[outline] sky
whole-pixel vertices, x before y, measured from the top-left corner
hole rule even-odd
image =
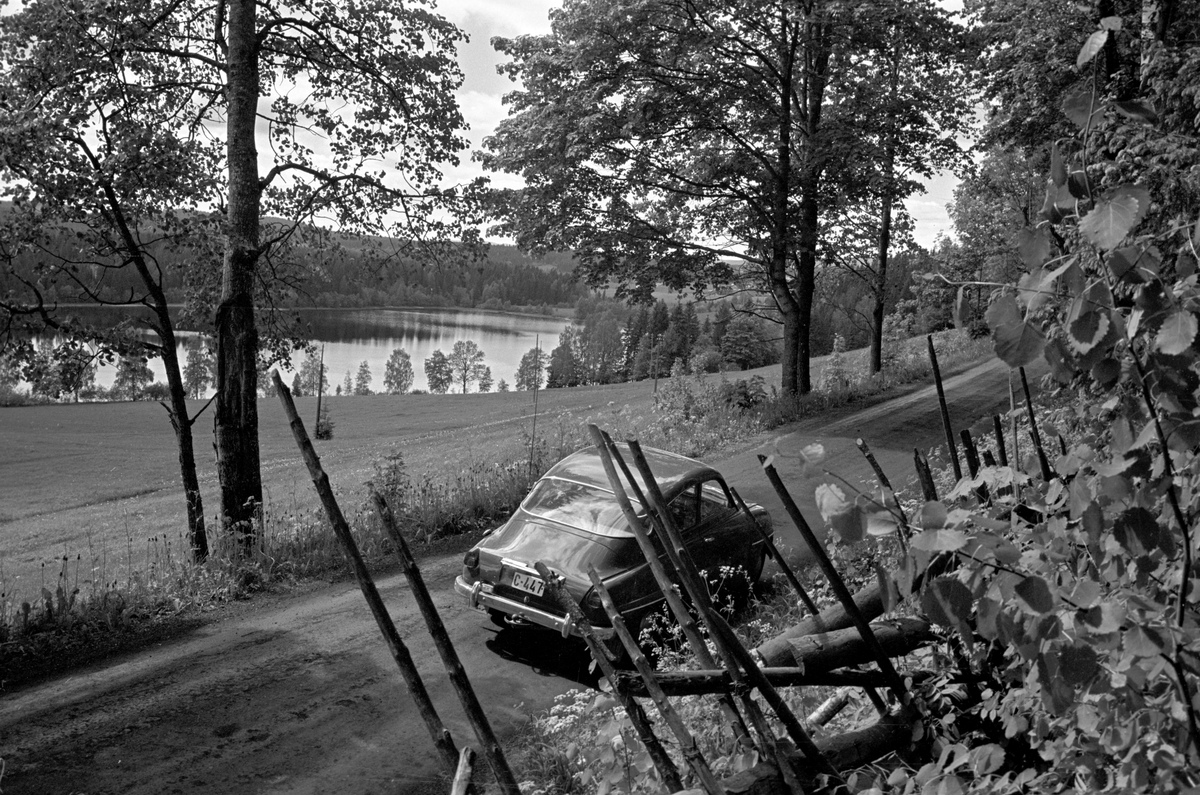
[[[507,114],[500,98],[515,86],[507,77],[496,73],[496,67],[504,59],[490,47],[490,39],[495,36],[512,37],[524,34],[549,33],[548,10],[561,4],[547,0],[440,0],[436,10],[469,35],[470,42],[459,47],[459,61],[464,74],[464,83],[460,93],[460,105],[470,129],[467,134],[473,149],[480,148],[483,140]],[[906,203],[915,223],[916,242],[929,248],[941,232],[951,233],[951,223],[946,210],[958,180],[948,172],[929,181],[926,194],[911,197]],[[446,171],[447,183],[467,182],[482,171],[464,154],[460,167]],[[490,174],[493,183],[500,186],[518,186],[511,175]],[[960,3],[941,0],[944,6],[953,7]]]

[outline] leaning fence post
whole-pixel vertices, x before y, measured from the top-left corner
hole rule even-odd
[[[973,439],[968,429],[961,429],[960,434],[963,444],[964,454],[968,463],[968,470],[972,479],[976,478],[981,468],[978,452]],[[986,485],[980,484],[975,490],[976,497],[981,505],[986,503],[991,499]]]
[[[708,795],[724,795],[724,789],[716,778],[699,748],[694,737],[672,706],[656,680],[654,671],[629,631],[593,565],[589,567],[589,575],[606,611],[610,618],[613,628],[645,683],[647,691],[678,740],[680,750],[692,771]]]
[[[745,679],[760,692],[782,723],[799,750],[823,772],[840,780],[840,775],[817,746],[786,703],[762,673],[761,669],[726,622],[712,606],[705,583],[701,580],[681,537],[639,443],[635,440],[628,440],[630,452],[646,486],[647,508],[657,519],[657,524],[665,533],[664,548],[676,567],[681,582],[688,591],[699,614],[709,628],[713,641],[730,671],[737,678],[739,665],[744,672]]]
[[[533,564],[545,583],[548,592],[570,616],[574,625],[581,633],[593,658],[612,687],[644,745],[663,783],[669,792],[678,792],[684,788],[675,765],[654,732],[651,724],[642,707],[630,693],[628,688],[609,659],[602,644],[578,605],[562,585],[558,576],[539,560]]]
[[[1022,366],[1019,371],[1027,408],[1031,429],[1031,436],[1037,453],[1043,479],[1047,484],[1054,475],[1043,447],[1036,419],[1025,371]]]
[[[618,503],[633,533],[668,606],[678,621],[685,638],[702,667],[715,668],[716,663],[695,622],[662,564],[659,554],[631,504],[616,469],[618,462],[637,499],[650,508],[623,460],[614,458],[612,451],[616,449],[611,440],[596,425],[589,425],[589,431],[596,445],[603,466]],[[748,749],[757,747],[736,705],[728,691],[719,700],[721,710],[729,720],[735,735],[742,746]],[[759,752],[766,754],[767,747],[758,747]]]
[[[923,497],[926,501],[936,501],[938,498],[936,487],[928,462],[918,449],[914,447],[914,464],[917,476],[921,486]]]
[[[452,684],[487,758],[494,777],[502,791],[510,795],[521,795],[519,786],[457,654],[452,641],[431,597],[418,567],[387,503],[372,485],[370,495],[382,525],[396,548],[396,554]]]
[[[310,439],[297,412],[290,392],[276,370],[272,377],[294,436],[335,534],[341,543],[368,605],[425,723],[435,746],[441,754],[449,772],[453,773],[457,769],[459,755],[449,732],[441,721],[410,654],[391,619],[360,553]]]
[[[735,488],[730,487],[730,492],[740,510],[758,531],[770,555],[775,561],[811,615],[815,616],[819,614],[819,610],[794,572],[774,543],[772,538],[762,529],[754,519],[747,505]]]
[[[927,344],[937,392],[948,451],[948,455],[954,470],[956,481],[962,479],[962,471],[955,443],[941,376],[934,345],[932,335],[927,335]]]
[[[1000,416],[995,414],[992,416],[994,433],[997,444],[997,453],[1000,465],[1007,467],[1009,464],[1004,437],[1004,433]]]

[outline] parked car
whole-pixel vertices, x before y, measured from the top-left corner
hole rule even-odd
[[[499,626],[537,626],[556,631],[564,637],[579,634],[571,620],[550,597],[533,564],[539,560],[564,578],[566,587],[602,639],[613,636],[612,628],[588,575],[588,565],[595,566],[629,628],[636,633],[664,601],[641,550],[615,498],[596,447],[572,454],[555,465],[538,481],[509,521],[485,537],[465,555],[463,572],[455,581],[455,589],[471,607],[486,612]],[[771,520],[763,507],[750,504],[751,517],[739,511],[723,478],[716,470],[694,459],[651,448],[642,449],[697,568],[708,571],[710,578],[729,567],[741,567],[750,585],[758,581],[767,553],[763,535],[753,526],[754,522],[770,536]],[[644,493],[645,483],[634,473]],[[631,461],[626,447],[622,456]]]

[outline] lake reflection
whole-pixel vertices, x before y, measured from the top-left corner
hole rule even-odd
[[[385,364],[394,349],[402,348],[411,356],[414,372],[414,387],[427,389],[423,361],[438,349],[448,354],[456,341],[472,340],[479,346],[496,382],[502,379],[512,385],[521,357],[539,340],[545,350],[551,350],[568,321],[558,318],[466,310],[347,309],[343,310],[303,310],[302,317],[311,329],[310,337],[316,342],[325,344],[325,357],[332,389],[343,382],[348,370],[354,378],[361,362],[367,361],[372,371],[372,391],[382,391]]]
[[[305,334],[319,345],[324,343],[324,357],[331,392],[344,382],[347,370],[353,380],[362,361],[368,361],[372,375],[371,391],[382,391],[385,365],[393,350],[402,347],[411,357],[414,373],[414,388],[428,389],[422,362],[438,349],[448,354],[457,340],[473,340],[485,354],[485,364],[490,367],[494,381],[506,380],[511,387],[521,358],[540,339],[541,346],[548,351],[557,345],[558,336],[570,321],[560,318],[470,310],[428,309],[303,309],[298,312],[308,330]],[[110,387],[115,376],[115,367],[101,367],[97,377],[98,385]],[[150,361],[156,381],[166,381],[161,360]],[[293,370],[280,370],[289,386],[294,372],[303,358],[303,353],[295,355]],[[186,361],[186,348],[180,345],[180,366]],[[188,332],[178,332],[182,342],[195,335]],[[91,322],[97,319],[88,312]]]

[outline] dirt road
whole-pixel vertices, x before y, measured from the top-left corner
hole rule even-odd
[[[184,637],[102,665],[0,697],[0,791],[7,795],[210,793],[445,793],[448,787],[429,737],[353,582],[315,587],[300,596],[256,600]],[[459,555],[428,559],[421,566],[470,677],[502,739],[520,732],[530,713],[548,708],[557,694],[589,681],[582,651],[510,630],[498,631],[480,614],[467,611],[451,591]],[[829,453],[824,466],[852,480],[870,476],[852,441],[864,436],[898,485],[910,478],[912,447],[929,448],[943,438],[933,388],[833,420],[807,421],[749,451],[715,462],[745,497],[770,506],[782,537],[799,547],[760,469],[755,453],[777,454],[776,462],[813,518],[810,485],[798,480],[797,449],[819,440]],[[380,581],[381,592],[422,671],[438,709],[458,744],[476,744],[400,575]],[[952,416],[959,427],[1007,407],[1007,371],[996,362],[974,368],[947,382]]]

